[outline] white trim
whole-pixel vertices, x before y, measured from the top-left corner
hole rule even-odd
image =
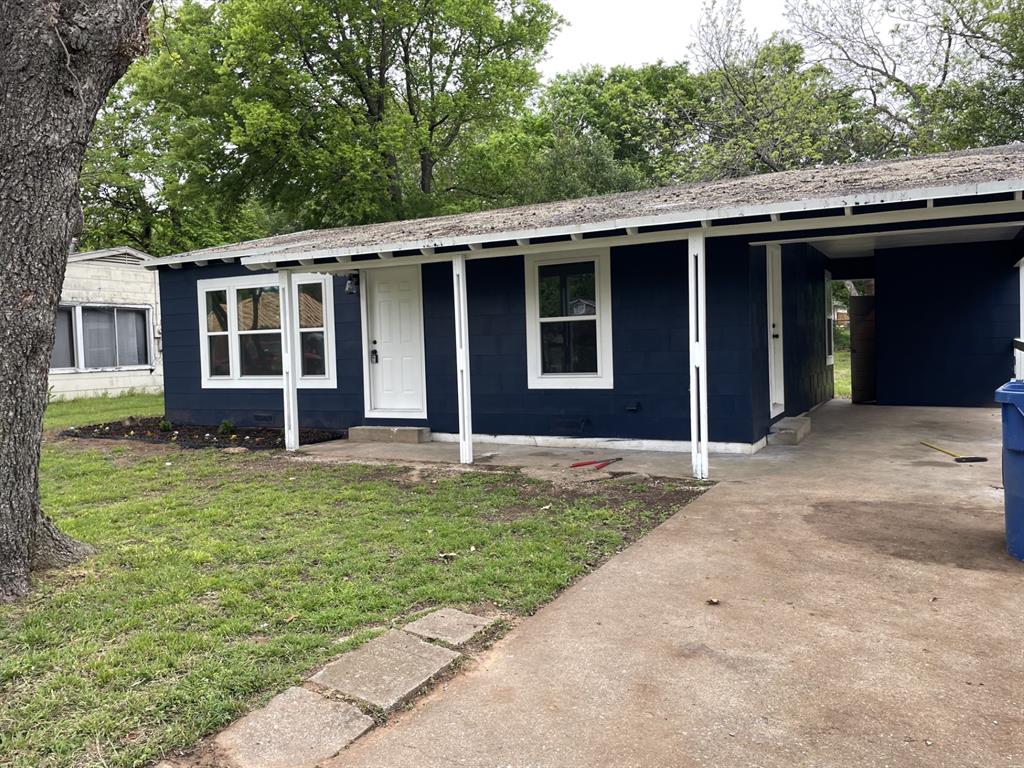
[[[524,257],[525,286],[527,369],[527,389],[614,389],[614,379],[610,252],[608,248],[592,248],[584,252],[576,253],[550,252],[543,254],[529,254]],[[567,321],[582,321],[593,320],[596,324],[598,370],[596,374],[542,374],[541,364],[539,292],[538,270],[540,266],[575,262],[594,262],[595,272],[596,315],[563,318]],[[556,319],[545,318],[545,323]]]
[[[767,329],[769,390],[769,402],[770,418],[774,419],[785,412],[784,324],[781,245],[769,244],[766,248],[767,315],[766,320]],[[777,328],[779,339],[777,345],[774,332]]]
[[[706,288],[706,241],[704,235],[699,233],[691,236],[687,243],[688,305],[689,357],[689,392],[692,471],[695,478],[703,480],[709,478],[708,399],[707,363]]]
[[[460,463],[473,464],[472,421],[472,405],[470,371],[468,308],[466,273],[466,264],[464,256],[456,256],[452,261],[456,359],[457,393],[459,416],[459,429]]]
[[[635,451],[659,451],[671,453],[691,453],[691,441],[620,438],[583,438],[556,436],[474,434],[472,440],[477,443],[556,448],[568,448]],[[755,443],[711,442],[707,444],[710,453],[728,455],[753,455],[765,447],[767,443],[766,438],[762,438]],[[459,441],[459,435],[454,433],[443,433],[431,432],[432,441],[446,443],[455,443]]]
[[[361,276],[359,288],[360,301],[364,410],[364,418],[376,418],[424,420],[428,418],[427,405],[424,310],[422,283],[422,270],[418,264],[403,264],[399,261],[399,266],[414,267],[416,271],[416,285],[419,305],[418,320],[420,347],[421,389],[422,409],[386,409],[372,408],[372,393],[370,375],[369,323],[368,294],[370,281]]]
[[[826,337],[826,367],[834,367],[835,361],[835,338],[834,327],[835,323],[834,306],[834,301],[832,291],[832,275],[831,271],[826,269],[824,272],[825,304],[824,312],[826,324],[826,334],[831,333],[831,341]]]
[[[296,373],[301,371],[299,357],[297,353],[301,346],[297,331],[299,326],[297,292],[293,277],[290,273],[279,273],[280,317],[282,348],[282,364],[283,416],[286,451],[296,451],[299,446],[299,424]]]
[[[198,280],[196,284],[200,356],[200,381],[202,389],[278,389],[284,387],[284,376],[241,376],[238,350],[237,305],[236,295],[238,289],[279,286],[279,279],[272,273]],[[292,295],[288,303],[296,317],[294,325],[298,327],[297,314],[298,309],[297,292],[300,284],[319,283],[323,288],[324,326],[324,347],[327,376],[303,376],[298,367],[297,387],[301,389],[337,389],[337,360],[334,318],[333,276],[314,273],[292,273]],[[205,293],[219,290],[227,291],[228,313],[228,330],[214,334],[228,336],[230,377],[210,377],[209,372],[209,352]],[[279,323],[283,327],[276,330],[282,334],[282,356],[285,349],[283,323]],[[273,333],[274,329],[268,329],[265,333]]]
[[[1020,308],[1020,331],[1019,338],[1024,339],[1024,259],[1018,265],[1019,270]],[[1016,371],[1015,376],[1017,380],[1024,380],[1024,352],[1015,352],[1016,364]]]
[[[857,207],[908,202],[925,202],[936,199],[977,196],[1019,191],[1024,185],[1024,179],[860,193],[847,196],[774,202],[766,204],[729,206],[709,209],[687,209],[661,214],[605,220],[578,224],[417,240],[395,241],[367,245],[326,248],[309,247],[307,242],[296,239],[288,244],[237,250],[226,253],[218,251],[218,247],[157,259],[146,265],[149,269],[207,259],[210,252],[215,256],[241,257],[246,264],[263,264],[307,258],[319,258],[432,248],[469,247],[470,243],[478,244],[562,236],[569,236],[574,241],[582,241],[584,234],[613,230],[627,230],[653,226],[697,223],[716,219],[749,217],[848,208],[854,211]],[[954,218],[965,215],[964,209],[981,208],[988,213],[1021,210],[1022,200],[1014,200],[1001,203],[984,203],[844,216],[841,225],[870,224],[881,215],[886,220],[901,220],[897,217],[888,218],[888,214],[906,214],[903,219]],[[707,236],[718,236],[784,229],[806,230],[811,219],[708,228]],[[294,252],[275,255],[268,261],[263,254],[293,248]],[[837,226],[835,217],[829,217],[829,226]],[[496,248],[487,252],[504,250]]]

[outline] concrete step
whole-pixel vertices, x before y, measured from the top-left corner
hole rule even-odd
[[[431,442],[431,429],[423,427],[359,426],[348,428],[348,440],[356,442],[405,443],[410,444]]]
[[[811,432],[811,418],[806,416],[783,418],[771,427],[767,440],[768,444],[791,446],[801,443]]]
[[[327,665],[310,679],[315,683],[334,690],[348,698],[365,702],[385,713],[390,712],[411,698],[435,677],[461,658],[461,654],[398,630],[390,630],[385,634],[344,655]]]

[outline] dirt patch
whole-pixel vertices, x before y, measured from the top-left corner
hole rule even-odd
[[[541,512],[556,511],[556,507],[585,498],[598,499],[603,504],[620,509],[635,508],[649,516],[671,511],[689,503],[706,490],[705,486],[681,480],[653,477],[639,474],[625,473],[599,478],[586,474],[579,474],[561,482],[531,479],[518,473],[510,472],[507,481],[513,485],[522,502],[483,517],[490,521],[507,521],[535,515]]]
[[[158,417],[132,419],[70,428],[59,433],[61,437],[122,440],[131,440],[139,442],[169,444],[190,448],[242,448],[250,450],[266,450],[284,448],[283,430],[275,428],[219,428],[195,425],[171,425]],[[301,429],[299,439],[301,444],[309,444],[344,438],[346,434],[344,430]]]
[[[952,508],[920,503],[825,502],[814,505],[814,511],[804,517],[806,521],[827,538],[894,557],[915,562],[949,565],[971,570],[1018,571],[1022,567],[1006,554],[1002,515],[983,508]]]

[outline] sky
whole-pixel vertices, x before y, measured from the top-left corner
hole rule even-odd
[[[693,26],[697,23],[702,0],[548,0],[567,23],[548,49],[548,57],[540,67],[545,78],[589,64],[613,65],[617,64],[638,65],[658,60],[673,61],[688,58]],[[744,14],[748,28],[756,29],[762,38],[786,26],[783,16],[785,0],[743,0]]]

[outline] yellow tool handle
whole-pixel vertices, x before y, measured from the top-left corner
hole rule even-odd
[[[960,455],[936,445],[925,441],[921,441],[921,444],[925,446],[950,456],[954,458],[960,458]]]

